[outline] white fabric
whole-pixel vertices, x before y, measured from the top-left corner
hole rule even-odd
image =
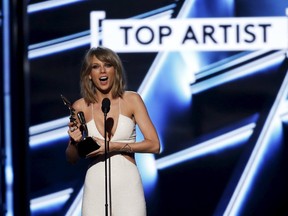
[[[111,166],[111,204],[109,201],[110,190],[108,185],[108,215],[115,216],[146,216],[146,209],[143,188],[140,176],[136,166],[121,155],[113,155],[110,160]],[[84,186],[84,190],[82,210],[82,216],[105,216],[105,174],[104,176],[105,170],[104,161],[101,161],[89,168],[87,172]],[[109,175],[107,175],[108,179],[109,183]],[[110,215],[110,207],[112,211]]]
[[[142,183],[140,175],[137,166],[120,154],[114,154],[107,162],[107,168],[108,208],[109,216],[146,216],[146,207]],[[105,164],[104,160],[98,160],[98,162],[91,166],[87,171],[85,179],[82,209],[82,216],[105,216]],[[128,143],[134,143],[136,139],[135,125],[134,121],[130,118],[121,114],[120,109],[120,103],[119,106],[119,111],[118,124],[114,135],[111,139],[111,143],[113,141]],[[93,119],[87,123],[89,135],[103,139],[104,139],[97,129],[97,127]],[[109,183],[111,179],[111,188]],[[110,194],[111,196],[111,204],[110,201]],[[109,172],[109,167],[110,169],[110,175]]]

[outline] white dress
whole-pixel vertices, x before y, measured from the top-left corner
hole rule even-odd
[[[108,206],[108,216],[146,216],[146,206],[142,182],[137,166],[120,154],[113,154],[107,162],[107,186],[108,190],[107,194]],[[105,216],[106,203],[105,188],[105,164],[104,159],[100,160],[98,158],[97,162],[90,166],[86,173],[82,206],[82,216]],[[135,124],[132,119],[126,116],[122,115],[119,110],[118,124],[114,135],[110,140],[115,142],[132,143],[136,140]],[[93,119],[86,124],[89,132],[89,136],[97,137],[104,140],[103,136],[99,132],[95,124],[94,117]]]

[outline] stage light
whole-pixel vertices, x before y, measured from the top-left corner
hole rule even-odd
[[[49,194],[49,195],[44,196],[33,199],[30,200],[30,208],[33,214],[33,212],[35,212],[40,211],[38,210],[49,208],[50,210],[59,206],[62,206],[69,198],[70,197],[73,190],[72,188],[69,188],[64,190]]]
[[[156,160],[156,165],[157,169],[164,169],[175,165],[198,157],[207,155],[207,154],[222,150],[227,148],[236,146],[249,138],[252,133],[256,123],[251,123],[249,124],[219,136],[211,139],[202,143],[196,144],[191,147],[175,153]]]
[[[244,66],[238,67],[229,71],[213,77],[209,79],[197,83],[197,82],[191,86],[191,92],[192,94],[196,94],[209,89],[240,78],[244,77],[244,76],[259,72],[259,70],[278,63],[282,61],[284,61],[283,60],[285,56],[285,51],[283,50],[262,58],[261,58],[250,63],[245,64]]]
[[[272,107],[268,115],[264,125],[256,143],[252,153],[247,163],[239,181],[234,192],[226,209],[224,213],[224,216],[237,215],[241,208],[250,187],[256,175],[265,154],[266,154],[269,146],[270,148],[272,144],[268,141],[273,134],[274,129],[275,125],[279,120],[281,112],[282,105],[286,103],[286,99],[288,94],[288,72],[285,78],[282,83],[281,87],[279,91]]]
[[[41,2],[28,5],[28,13],[32,13],[45,10],[54,8],[62,6],[73,3],[82,1],[86,1],[84,0],[49,0],[47,1]]]
[[[81,189],[74,200],[72,204],[65,215],[66,216],[81,216],[81,210],[82,202],[83,190],[83,186]]]

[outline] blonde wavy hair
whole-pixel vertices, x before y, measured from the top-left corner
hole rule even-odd
[[[80,73],[80,86],[81,94],[87,104],[93,103],[98,101],[96,95],[97,89],[93,83],[89,78],[92,68],[92,60],[93,56],[94,56],[101,61],[110,64],[114,67],[115,71],[115,77],[113,85],[111,90],[112,92],[112,97],[114,98],[118,97],[122,97],[124,93],[126,85],[125,82],[125,77],[124,70],[121,59],[119,57],[115,52],[110,49],[106,47],[97,47],[95,48],[90,48],[85,54]]]

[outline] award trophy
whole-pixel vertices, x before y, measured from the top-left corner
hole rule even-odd
[[[76,147],[79,155],[81,158],[85,158],[87,154],[98,149],[100,147],[92,137],[88,136],[88,130],[85,119],[84,115],[85,114],[81,111],[77,113],[77,116],[80,123],[80,130],[82,133],[82,137],[81,141],[75,144]],[[71,124],[72,122],[72,127],[79,128],[75,117],[75,110],[71,105],[70,101],[65,97],[62,94],[61,96],[62,100],[65,106],[67,106],[70,112],[70,117],[69,117]]]

